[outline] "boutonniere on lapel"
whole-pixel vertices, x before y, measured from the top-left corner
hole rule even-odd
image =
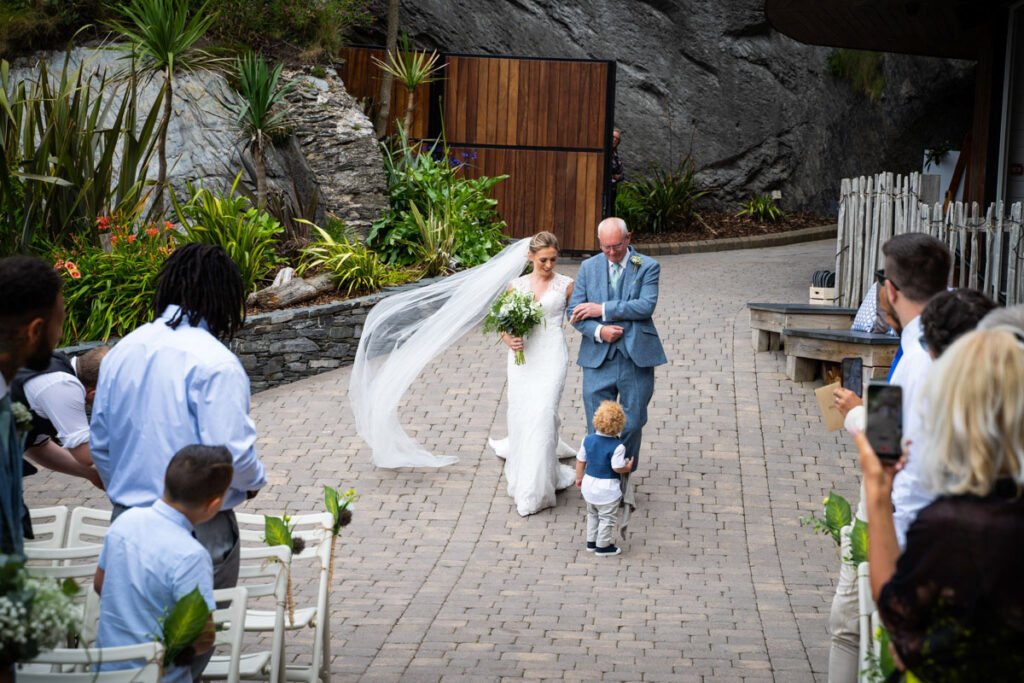
[[[15,421],[17,431],[21,433],[26,433],[32,428],[33,424],[32,414],[26,406],[20,402],[12,402],[11,407],[12,415]]]
[[[642,257],[638,255],[633,255],[630,259],[630,263],[638,269],[642,264]]]

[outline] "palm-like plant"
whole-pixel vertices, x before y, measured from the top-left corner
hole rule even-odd
[[[237,90],[242,99],[241,103],[235,107],[236,124],[246,140],[246,145],[253,157],[256,177],[257,207],[262,210],[267,204],[266,151],[268,142],[287,132],[289,112],[284,98],[296,85],[291,81],[281,83],[282,64],[271,69],[265,59],[250,52],[236,59],[235,68],[238,85]]]
[[[421,85],[432,82],[445,64],[438,64],[440,56],[436,51],[429,53],[416,51],[408,37],[403,35],[398,50],[388,52],[386,62],[376,58],[372,59],[384,72],[399,80],[406,89],[408,94],[406,110],[404,116],[404,130],[411,131],[413,116],[415,109],[415,91]]]
[[[158,181],[153,206],[153,216],[162,217],[167,179],[166,141],[172,112],[174,74],[217,67],[222,61],[196,46],[215,20],[214,15],[207,12],[209,2],[205,3],[195,12],[189,12],[189,0],[127,0],[120,8],[122,19],[109,24],[113,30],[128,41],[126,58],[132,59],[136,70],[145,77],[163,76],[165,92],[163,117],[158,140]]]

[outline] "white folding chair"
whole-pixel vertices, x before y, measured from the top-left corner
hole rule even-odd
[[[270,683],[279,683],[284,668],[284,644],[286,589],[286,571],[291,558],[291,551],[284,546],[266,547],[242,547],[238,584],[247,590],[247,615],[256,611],[251,607],[262,598],[271,606],[274,617],[271,651],[249,652],[242,653],[239,666],[241,679],[269,679]],[[226,656],[214,656],[203,673],[205,679],[227,679],[229,662]],[[247,616],[244,631],[260,630],[251,628]]]
[[[287,613],[284,618],[286,631],[313,628],[314,632],[310,665],[285,665],[284,680],[314,683],[318,680],[327,683],[330,679],[330,641],[328,603],[331,588],[328,581],[331,538],[333,526],[333,518],[328,512],[303,515],[295,515],[290,521],[293,536],[301,536],[306,544],[301,554],[292,555],[291,570],[294,574],[297,565],[309,564],[318,577],[318,588],[316,602],[310,606],[295,606],[293,622]],[[264,516],[236,512],[243,545],[264,545]],[[247,629],[254,631],[269,631],[273,629],[275,616],[272,611],[250,610],[247,614]]]
[[[80,649],[57,649],[42,653],[22,670],[20,664],[16,676],[18,683],[159,683],[161,678],[161,665],[165,649],[159,642],[147,642],[142,644],[120,647]],[[96,672],[91,670],[95,664],[116,662],[137,662],[138,666],[125,670]],[[74,668],[66,673],[57,668]],[[44,665],[38,671],[35,665]]]
[[[98,629],[100,614],[100,596],[96,591],[91,581],[85,589],[85,602],[83,608],[83,613],[82,622],[79,635],[79,647],[94,647],[97,639]]]
[[[58,548],[64,546],[69,516],[69,510],[65,505],[29,509],[33,533],[36,539],[25,539],[24,547],[37,547]]]
[[[881,642],[874,637],[881,622],[872,596],[868,562],[863,562],[857,567],[858,579],[859,624],[860,631],[859,646],[859,659],[858,672],[859,676],[870,667],[869,647],[876,659],[881,655]]]
[[[218,628],[215,638],[215,647],[219,646],[227,648],[228,654],[219,659],[217,669],[223,669],[223,674],[216,677],[229,683],[239,683],[241,676],[241,653],[244,633],[247,590],[243,587],[238,587],[214,590],[214,599],[219,607],[213,612],[213,619]],[[213,663],[213,659],[201,676],[204,680],[209,678],[208,672]]]
[[[62,582],[67,579],[73,579],[83,590],[79,594],[81,604],[85,601],[85,587],[92,584],[102,546],[92,546],[52,548],[36,547],[25,547],[24,551],[27,560],[26,567],[31,576],[52,578]]]
[[[78,546],[101,545],[109,527],[112,514],[110,510],[99,509],[84,507],[76,507],[71,512],[70,520],[68,528],[66,546]]]

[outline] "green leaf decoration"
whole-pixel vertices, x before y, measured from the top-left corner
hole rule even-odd
[[[73,597],[77,595],[81,592],[81,588],[73,578],[66,578],[60,585],[61,590],[64,595],[68,597]]]
[[[174,660],[201,635],[205,626],[209,620],[211,613],[206,601],[197,587],[180,599],[172,608],[163,623],[163,637],[161,641],[165,648],[165,653],[163,665],[165,669],[173,665]]]
[[[851,523],[852,519],[852,513],[850,505],[846,499],[831,490],[824,506],[824,517],[830,533],[838,544],[840,541],[840,530]]]
[[[850,560],[856,566],[867,561],[868,557],[867,553],[868,549],[868,524],[862,520],[856,519],[851,531],[850,546]]]
[[[339,510],[339,494],[337,489],[329,486],[324,486],[324,497],[326,509],[332,516],[337,521]]]
[[[273,546],[284,545],[291,549],[292,545],[291,532],[285,520],[281,518],[269,516],[265,516],[265,541],[268,546]]]
[[[890,647],[890,637],[887,630],[883,627],[879,626],[875,636],[880,642],[880,667],[883,677],[887,680],[892,673],[896,671],[896,666]]]

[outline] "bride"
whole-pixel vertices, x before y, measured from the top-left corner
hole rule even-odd
[[[364,324],[350,380],[349,396],[357,431],[371,448],[373,463],[379,467],[441,467],[458,461],[454,454],[433,455],[405,431],[397,416],[405,393],[426,366],[482,322],[495,298],[511,285],[532,292],[544,309],[545,320],[527,340],[507,340],[511,348],[523,344],[527,364],[516,369],[509,359],[509,439],[494,443],[505,454],[509,493],[515,498],[519,512],[527,515],[554,504],[554,490],[569,484],[568,469],[558,465],[556,450],[570,456],[572,449],[559,443],[557,410],[567,370],[567,351],[561,328],[572,280],[553,272],[558,250],[554,234],[540,233],[533,238],[516,241],[486,263],[425,286],[386,297],[371,310]],[[519,278],[529,260],[535,264],[535,273]],[[537,249],[531,250],[532,241],[539,240]]]
[[[551,232],[539,232],[529,242],[528,259],[533,266],[533,271],[512,281],[509,288],[532,295],[543,309],[543,321],[524,339],[503,334],[502,339],[509,348],[507,365],[508,381],[508,408],[507,419],[509,435],[506,439],[489,441],[491,446],[499,456],[504,458],[508,493],[515,501],[519,514],[525,516],[555,505],[555,491],[574,485],[575,470],[558,462],[558,455],[574,456],[573,449],[560,441],[558,410],[567,372],[568,352],[562,328],[566,306],[572,293],[573,279],[555,272],[558,254],[558,240]],[[514,351],[524,350],[527,363],[517,366],[514,361]]]

